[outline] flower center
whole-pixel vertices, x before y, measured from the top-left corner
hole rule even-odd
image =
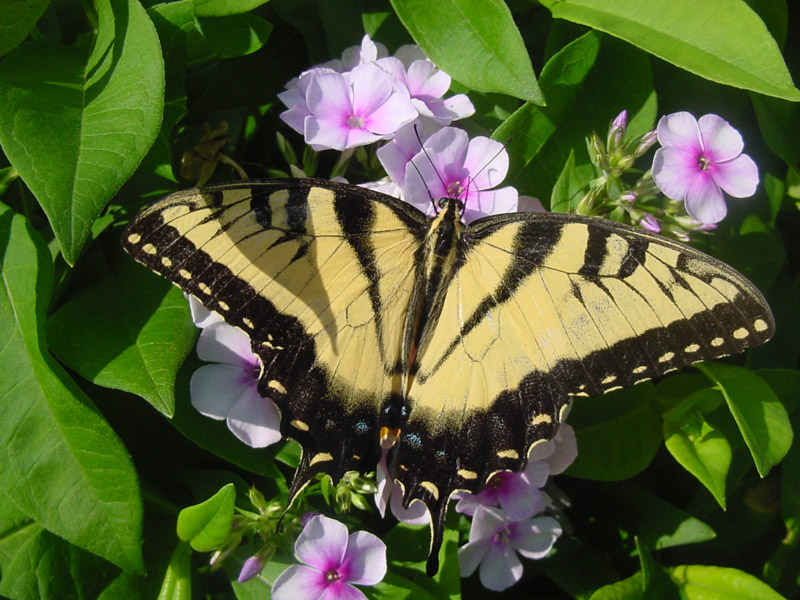
[[[349,128],[358,129],[363,128],[365,123],[363,117],[354,114],[347,118],[346,124]]]
[[[710,165],[710,161],[705,157],[701,155],[701,156],[698,157],[698,166],[702,171],[706,171],[709,169]]]
[[[336,569],[332,569],[325,572],[325,579],[327,583],[332,584],[340,579],[340,575]]]
[[[493,542],[495,546],[499,546],[503,547],[508,545],[510,541],[510,532],[507,526],[497,531],[494,536]]]
[[[447,186],[447,193],[449,198],[460,198],[464,192],[464,188],[460,181],[454,181]]]

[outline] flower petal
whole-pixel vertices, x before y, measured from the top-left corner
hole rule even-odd
[[[322,600],[327,587],[324,573],[319,570],[302,565],[291,565],[277,577],[272,587],[271,594],[272,600],[296,600],[300,599],[309,600]]]
[[[341,580],[328,586],[321,600],[367,600],[366,596],[363,592]],[[301,600],[300,596],[294,600]]]
[[[197,345],[197,354],[203,361],[233,365],[243,369],[252,368],[260,364],[257,356],[253,353],[250,339],[244,332],[224,322],[217,322],[205,327],[200,334]]]
[[[188,300],[192,319],[196,327],[200,328],[204,328],[214,323],[221,322],[223,321],[222,317],[217,313],[209,310],[194,296],[185,292],[184,295]]]
[[[306,525],[296,541],[294,549],[298,559],[307,564],[323,571],[327,571],[340,565],[347,549],[348,531],[345,525],[335,520],[320,515],[311,519]]]
[[[536,559],[542,558],[550,552],[556,540],[562,534],[563,529],[556,519],[548,515],[513,524],[511,531],[510,540],[511,545],[527,558]]]
[[[515,584],[522,577],[523,567],[515,551],[508,545],[490,548],[480,566],[480,581],[488,590],[501,591]]]
[[[562,473],[567,468],[573,463],[578,454],[577,441],[574,430],[569,424],[562,423],[554,439],[556,444],[555,452],[545,459],[550,466],[549,471],[550,476]]]
[[[488,551],[490,547],[490,543],[488,539],[479,539],[481,540],[471,541],[458,549],[459,565],[461,577],[467,577],[472,574],[481,562]]]
[[[759,182],[758,168],[753,160],[745,153],[732,160],[715,164],[712,172],[714,180],[725,192],[734,197],[741,198],[752,196],[755,192]]]
[[[470,193],[467,200],[467,204],[464,215],[464,220],[467,224],[480,217],[517,211],[519,198],[517,190],[514,187],[508,186],[495,190],[488,190],[482,191],[477,194]]]
[[[535,461],[533,462],[529,462],[523,472],[530,484],[537,488],[541,488],[545,485],[550,474],[550,468],[549,463],[542,461]]]
[[[412,97],[425,100],[433,100],[440,99],[447,91],[451,83],[451,77],[444,72],[438,69],[429,60],[416,60],[408,67],[407,74],[407,83],[409,91]]]
[[[699,119],[698,124],[703,142],[704,156],[710,161],[714,163],[730,160],[740,155],[744,146],[741,134],[726,121],[717,115],[713,114],[706,114]]]
[[[317,117],[322,119],[339,120],[343,123],[353,112],[350,86],[343,75],[336,73],[322,73],[313,77],[306,93],[306,101],[310,112]]]
[[[315,146],[315,149],[332,149],[341,151],[345,149],[347,142],[350,129],[344,125],[343,121],[340,122],[332,119],[320,119],[312,115],[306,118],[304,122],[304,138],[309,145]]]
[[[463,165],[469,172],[471,183],[470,188],[476,188],[480,190],[487,190],[501,184],[507,174],[509,165],[509,157],[504,145],[499,142],[483,136],[478,136],[469,141],[469,148]]]
[[[369,131],[377,134],[386,135],[395,133],[405,125],[409,124],[418,117],[418,112],[405,92],[395,92],[378,107],[365,116],[365,128]]]
[[[526,519],[531,517],[540,509],[542,502],[542,497],[539,489],[529,484],[525,485],[522,479],[513,485],[514,489],[499,495],[499,500],[500,506],[507,518],[512,521],[516,521]]]
[[[703,172],[698,165],[697,157],[685,151],[671,147],[659,148],[655,153],[652,170],[653,180],[661,191],[670,198],[679,201],[684,200],[689,189],[697,176]]]
[[[683,111],[662,116],[657,126],[657,134],[659,143],[664,147],[692,150],[699,153],[703,148],[698,124],[694,116],[685,111]]]
[[[355,114],[365,118],[382,106],[390,97],[393,93],[392,79],[387,73],[374,63],[361,64],[345,76],[352,89],[352,106]]]
[[[686,191],[685,208],[690,216],[703,223],[717,223],[725,217],[727,210],[722,192],[708,171],[697,176],[691,187]]]
[[[342,569],[348,571],[346,581],[350,583],[366,585],[374,585],[383,579],[387,571],[386,554],[386,546],[377,536],[365,531],[356,531],[349,536]]]
[[[190,395],[192,404],[202,415],[219,420],[226,419],[233,404],[240,395],[242,369],[229,365],[211,364],[202,366],[195,371],[190,380]]]
[[[277,442],[281,439],[280,426],[280,415],[273,401],[260,395],[255,382],[249,393],[243,393],[235,402],[227,417],[228,428],[243,442],[252,448],[262,448]]]
[[[491,540],[497,531],[504,528],[508,524],[508,520],[499,509],[491,507],[479,506],[475,511],[469,534],[469,541],[472,542],[482,539]]]

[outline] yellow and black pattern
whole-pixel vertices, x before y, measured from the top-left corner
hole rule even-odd
[[[523,469],[531,446],[554,437],[571,396],[599,394],[646,380],[688,364],[737,352],[767,340],[775,328],[768,306],[757,289],[733,269],[685,245],[611,221],[560,214],[519,213],[484,218],[467,226],[460,223],[461,201],[440,199],[440,213],[432,220],[406,203],[365,189],[329,181],[293,179],[223,185],[173,194],[142,212],[123,234],[123,245],[139,262],[162,274],[248,334],[263,365],[258,390],[280,407],[282,433],[301,442],[304,454],[291,489],[293,496],[319,471],[338,479],[349,470],[372,471],[380,457],[381,441],[397,439],[389,454],[389,472],[404,488],[404,502],[423,501],[431,511],[433,532],[429,571],[435,570],[447,504],[455,490],[480,491],[493,472]]]

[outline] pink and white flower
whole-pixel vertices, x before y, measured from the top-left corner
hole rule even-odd
[[[304,564],[290,566],[275,579],[271,596],[273,600],[366,600],[366,596],[353,585],[374,585],[382,580],[386,572],[386,545],[370,532],[360,531],[348,535],[347,527],[338,521],[319,515],[310,519],[299,536],[294,547],[295,555]]]
[[[549,465],[542,461],[529,461],[525,469],[520,472],[500,471],[491,477],[483,490],[477,494],[463,493],[456,506],[456,511],[469,515],[474,515],[478,507],[483,506],[495,507],[499,506],[507,518],[514,521],[530,518],[540,510],[542,503],[542,495],[541,490],[547,481],[549,473]]]
[[[460,199],[465,205],[463,218],[466,223],[483,216],[516,211],[518,206],[518,192],[512,187],[492,189],[501,183],[507,173],[509,164],[508,155],[502,144],[485,137],[476,137],[470,140],[463,130],[446,127],[431,135],[424,143],[424,150],[415,155],[407,165],[403,186],[405,199],[431,216],[436,212],[432,201],[447,197]]]
[[[280,413],[271,400],[260,395],[257,386],[261,364],[259,358],[252,352],[249,338],[241,331],[219,320],[205,327],[201,333],[197,345],[198,356],[203,360],[212,363],[198,368],[190,380],[190,392],[192,405],[203,415],[219,420],[226,420],[228,427],[235,436],[251,447],[265,447],[280,440]]]
[[[516,583],[522,576],[523,568],[518,553],[527,558],[536,559],[544,558],[551,550],[556,540],[562,533],[562,528],[554,518],[549,516],[541,516],[520,521],[511,521],[497,508],[480,506],[476,509],[467,543],[458,550],[461,577],[468,577],[480,566],[479,574],[482,585],[490,590],[501,591]]]
[[[414,120],[418,115],[406,91],[394,85],[390,76],[373,63],[367,63],[356,67],[348,73],[324,73],[315,75],[310,81],[305,98],[310,115],[304,118],[304,136],[307,142],[316,148],[343,150],[375,142],[393,134],[404,125]]]
[[[653,179],[660,190],[668,197],[685,203],[686,210],[690,216],[704,223],[716,223],[722,220],[727,212],[723,192],[738,198],[748,197],[754,194],[759,181],[757,166],[748,155],[742,154],[743,142],[741,135],[726,121],[714,114],[706,114],[697,121],[689,112],[679,112],[661,117],[657,127],[658,140],[662,147],[656,151],[652,169]]]

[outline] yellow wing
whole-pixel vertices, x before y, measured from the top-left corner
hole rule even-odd
[[[774,326],[768,306],[758,290],[732,268],[685,245],[610,221],[558,214],[511,214],[480,219],[466,228],[457,270],[449,285],[436,328],[421,341],[408,398],[411,413],[394,455],[393,473],[404,486],[406,503],[418,498],[431,508],[435,519],[443,520],[447,501],[454,490],[480,491],[492,474],[502,469],[521,470],[532,446],[554,436],[571,395],[592,395],[635,384],[693,362],[724,356],[761,343],[771,336]]]
[[[301,442],[304,456],[291,490],[294,495],[318,472],[323,471],[337,479],[349,470],[372,471],[380,456],[377,420],[382,409],[401,386],[396,370],[402,347],[403,325],[415,276],[414,257],[429,222],[420,212],[405,203],[356,187],[324,181],[294,179],[233,184],[175,193],[143,211],[124,233],[123,244],[133,257],[163,275],[248,334],[264,366],[258,382],[261,394],[274,400],[282,411],[281,432]]]

